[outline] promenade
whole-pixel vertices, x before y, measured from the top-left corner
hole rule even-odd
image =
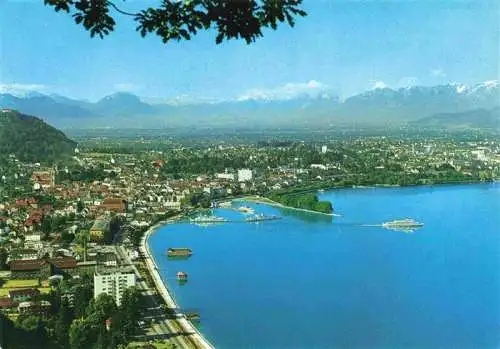
[[[145,259],[145,263],[150,274],[154,282],[158,292],[166,303],[167,307],[174,310],[175,318],[176,323],[181,330],[183,336],[187,337],[191,343],[193,343],[196,348],[203,349],[214,349],[214,346],[211,345],[191,322],[186,319],[184,315],[178,312],[178,306],[169,292],[166,285],[162,280],[152,254],[147,243],[149,236],[157,230],[162,225],[166,223],[162,222],[150,227],[143,236],[140,247],[140,251],[143,255]]]

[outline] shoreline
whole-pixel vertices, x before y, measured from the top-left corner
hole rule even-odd
[[[156,289],[164,301],[167,307],[174,310],[175,320],[186,337],[190,338],[197,348],[210,349],[216,349],[192,323],[185,318],[183,314],[179,313],[177,309],[179,308],[175,300],[169,290],[166,281],[164,281],[159,273],[157,264],[151,251],[148,244],[149,237],[157,231],[161,227],[176,220],[177,219],[171,218],[170,219],[156,223],[156,224],[148,228],[141,240],[140,249],[144,256],[147,269],[154,282]]]
[[[244,201],[267,205],[280,208],[293,210],[300,211],[308,213],[318,214],[326,216],[335,217],[341,217],[342,215],[334,213],[327,213],[299,208],[288,206],[282,204],[271,200],[266,198],[254,197],[243,197],[245,198],[236,199],[232,201]]]
[[[356,189],[386,189],[420,187],[446,186],[449,185],[468,185],[494,183],[500,183],[500,179],[494,179],[490,181],[473,180],[467,181],[447,182],[428,184],[409,184],[405,185],[397,184],[392,185],[388,184],[361,185],[341,186],[326,186],[313,189],[307,189],[300,192],[302,193],[317,193],[321,191],[325,192],[329,191]],[[244,201],[267,205],[280,208],[300,211],[310,213],[318,214],[335,217],[342,217],[342,214],[331,213],[327,213],[305,209],[298,208],[287,206],[269,199],[258,195],[251,195],[231,199],[229,198],[225,201]]]
[[[310,193],[322,191],[329,191],[349,189],[364,189],[387,188],[387,189],[394,188],[423,187],[441,186],[450,185],[469,185],[487,183],[496,183],[500,182],[500,177],[499,179],[485,180],[478,180],[478,179],[459,181],[447,181],[432,183],[424,184],[420,183],[416,184],[382,184],[360,185],[340,185],[342,186],[332,185],[320,186],[316,188],[309,188],[302,190],[297,191],[297,193]],[[264,198],[268,201],[270,199]]]

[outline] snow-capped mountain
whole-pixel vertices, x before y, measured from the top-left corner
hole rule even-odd
[[[0,94],[0,106],[43,117],[50,123],[59,127],[65,127],[69,124],[77,127],[106,126],[162,128],[167,127],[265,127],[274,126],[283,127],[322,126],[333,123],[350,123],[354,122],[363,124],[402,123],[442,113],[458,113],[476,109],[492,109],[500,105],[499,83],[495,80],[469,86],[461,84],[452,84],[433,86],[409,86],[404,88],[394,89],[382,86],[342,100],[321,88],[318,92],[310,93],[318,90],[315,81],[299,86],[302,90],[297,93],[297,86],[278,90],[257,91],[233,100],[219,102],[156,104],[148,104],[133,94],[125,93],[117,93],[106,97],[95,103],[75,100],[60,96],[50,96],[39,94],[23,97],[18,97],[8,94]]]
[[[452,84],[433,86],[419,86],[395,89],[385,88],[374,89],[347,99],[341,107],[341,114],[350,117],[361,117],[368,114],[372,117],[392,120],[397,119],[411,120],[439,113],[453,113],[482,108],[490,109],[500,104],[498,81],[489,81],[484,83],[468,86],[460,84]]]

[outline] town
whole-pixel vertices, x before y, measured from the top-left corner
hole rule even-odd
[[[500,178],[500,144],[497,139],[434,137],[403,138],[379,136],[351,136],[346,138],[315,140],[269,140],[253,142],[213,142],[202,146],[189,147],[181,142],[156,143],[146,140],[109,140],[81,139],[72,156],[53,162],[25,162],[10,153],[0,158],[0,305],[5,322],[13,327],[3,330],[41,347],[88,348],[89,342],[102,343],[115,347],[132,348],[147,344],[152,348],[196,348],[204,346],[183,324],[190,315],[182,310],[169,307],[149,270],[151,261],[145,248],[144,235],[152,226],[170,219],[190,214],[198,209],[214,207],[219,202],[247,196],[270,198],[278,202],[283,195],[309,193],[324,189],[351,187],[424,185],[490,181]],[[98,330],[105,324],[107,331]]]

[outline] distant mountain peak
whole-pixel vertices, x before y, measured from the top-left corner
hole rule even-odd
[[[481,85],[487,88],[498,88],[499,86],[499,81],[497,80],[488,80],[490,81],[486,81],[478,85]]]
[[[110,95],[108,95],[102,98],[101,101],[121,100],[129,100],[140,101],[140,98],[137,96],[131,93],[127,92],[117,92]]]
[[[463,93],[467,92],[468,88],[466,85],[460,84],[458,84],[454,87],[456,88],[456,92],[460,94]]]

